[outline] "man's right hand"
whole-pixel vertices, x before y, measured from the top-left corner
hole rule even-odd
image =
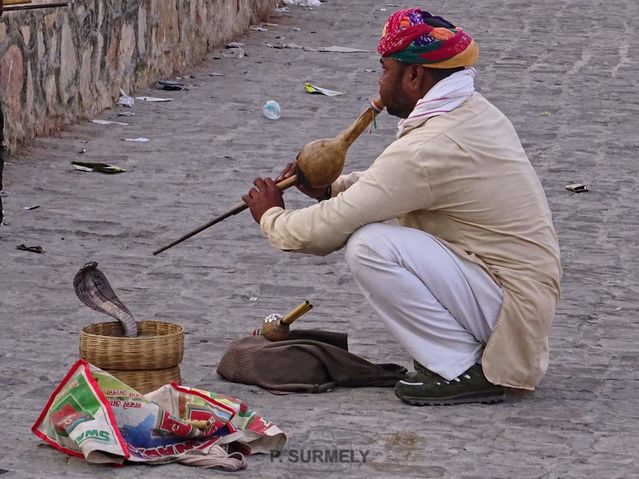
[[[297,183],[296,185],[297,189],[306,195],[319,201],[323,200],[327,198],[330,192],[329,187],[323,187],[317,188],[307,185]],[[275,179],[275,182],[278,183],[295,174],[296,172],[296,162],[292,162],[287,164],[280,175]]]

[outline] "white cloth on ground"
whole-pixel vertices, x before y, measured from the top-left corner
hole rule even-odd
[[[484,346],[492,333],[502,305],[502,293],[498,284],[479,266],[458,256],[431,235],[417,229],[374,222],[361,228],[349,238],[346,248],[346,260],[356,281],[366,298],[400,343],[419,363],[448,380],[452,380],[480,361]]]

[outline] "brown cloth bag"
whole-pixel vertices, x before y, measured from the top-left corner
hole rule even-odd
[[[347,334],[322,331],[295,330],[290,333],[289,339],[282,341],[272,342],[261,336],[249,336],[233,342],[225,352],[217,368],[218,374],[230,382],[257,385],[275,393],[316,393],[329,391],[337,386],[358,387],[392,387],[399,380],[405,377],[407,369],[397,364],[374,364],[347,351]]]

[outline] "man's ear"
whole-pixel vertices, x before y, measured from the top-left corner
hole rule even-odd
[[[433,73],[431,69],[420,66],[416,66],[417,71],[416,73],[418,85],[417,88],[419,90],[420,98],[424,96],[428,91],[430,91],[439,80]]]
[[[427,80],[426,75],[426,70],[422,67],[418,65],[409,65],[404,68],[402,81],[404,82],[404,86],[408,91],[417,92],[421,92],[424,84]]]

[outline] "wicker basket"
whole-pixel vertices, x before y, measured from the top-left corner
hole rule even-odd
[[[140,393],[145,394],[173,381],[181,383],[180,367],[174,367],[165,369],[153,370],[127,371],[105,370],[121,381],[137,390]]]
[[[124,337],[121,322],[115,322],[98,323],[87,326],[80,332],[80,357],[102,369],[110,371],[135,371],[166,370],[178,367],[183,358],[184,346],[184,329],[180,326],[175,324],[157,321],[143,321],[137,322],[138,330],[138,337]]]

